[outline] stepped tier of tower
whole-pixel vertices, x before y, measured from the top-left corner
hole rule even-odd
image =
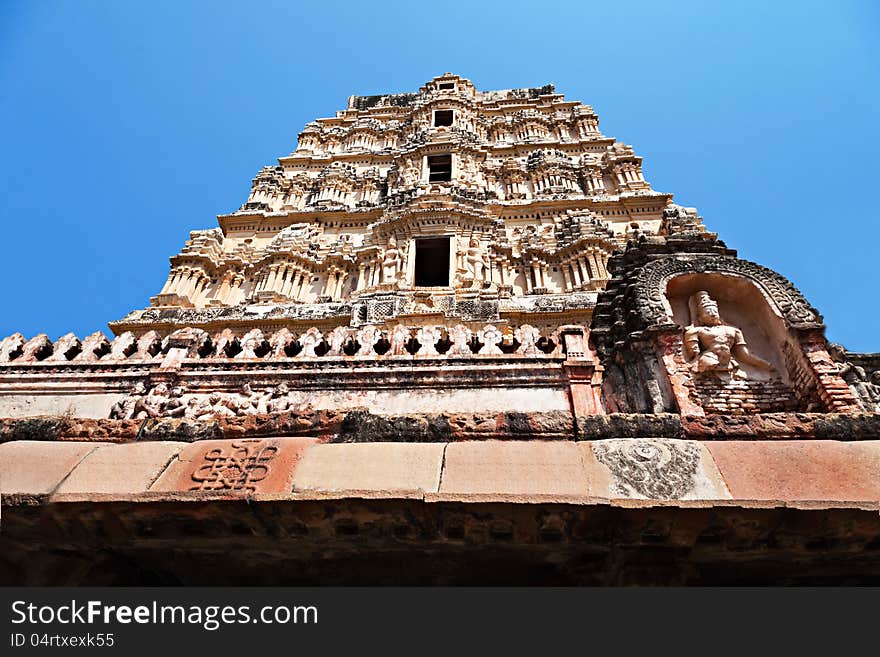
[[[216,310],[248,307],[255,320],[270,305],[285,326],[295,326],[302,319],[338,325],[352,309],[333,307],[381,296],[393,319],[412,309],[436,309],[449,318],[495,321],[503,318],[505,299],[596,292],[608,280],[607,259],[635,233],[656,233],[672,196],[653,191],[642,175],[641,160],[630,147],[602,134],[593,109],[545,87],[479,92],[470,81],[448,73],[429,81],[417,93],[350,97],[347,109],[305,125],[294,152],[258,172],[248,199],[235,213],[219,215],[219,228],[193,231],[181,252],[171,258],[170,276],[147,310],[137,311],[111,326],[115,332],[144,331],[151,322],[216,328],[229,318]],[[575,300],[573,321],[587,321],[595,298]],[[511,313],[530,306],[507,302]],[[474,315],[474,301],[487,309]],[[357,309],[349,319],[358,325]]]

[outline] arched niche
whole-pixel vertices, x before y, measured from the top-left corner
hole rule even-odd
[[[668,314],[672,321],[683,328],[694,323],[690,315],[688,301],[693,294],[699,291],[706,291],[718,303],[719,313],[724,324],[740,329],[746,342],[749,352],[772,363],[785,383],[789,380],[784,354],[784,345],[788,344],[789,348],[797,348],[796,342],[789,333],[782,315],[776,305],[759,286],[747,277],[723,272],[704,272],[700,273],[685,273],[672,277],[667,281],[665,293]],[[744,363],[739,364],[751,380],[762,380],[770,378],[768,374]]]

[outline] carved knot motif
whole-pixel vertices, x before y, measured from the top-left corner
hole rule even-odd
[[[193,472],[192,479],[195,483],[189,490],[254,492],[257,484],[268,476],[271,462],[278,454],[278,447],[273,441],[259,440],[243,440],[233,442],[230,449],[219,447],[211,450],[204,455],[204,463]]]
[[[615,493],[629,497],[641,497],[649,499],[680,499],[696,488],[695,478],[700,457],[700,447],[690,441],[638,439],[598,440],[592,443],[592,450],[598,461],[609,468],[614,480],[613,489]]]

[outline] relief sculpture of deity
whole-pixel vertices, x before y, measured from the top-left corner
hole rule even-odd
[[[754,355],[749,352],[742,332],[739,328],[725,324],[720,316],[717,303],[706,291],[698,291],[689,298],[691,325],[685,328],[684,339],[686,360],[693,372],[700,374],[711,374],[740,380],[749,378],[748,374],[740,367],[740,363],[748,365],[769,374],[775,374],[776,370],[772,364]]]

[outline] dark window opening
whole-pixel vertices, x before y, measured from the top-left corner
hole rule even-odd
[[[451,181],[452,162],[452,157],[450,154],[428,156],[429,178],[429,182],[447,182]]]
[[[439,83],[437,87],[441,90],[454,90],[455,88],[455,83]]]
[[[434,112],[434,127],[453,126],[453,110],[439,110]]]
[[[416,254],[414,278],[414,286],[425,287],[449,287],[450,246],[448,236],[440,238],[422,238],[416,239]]]

